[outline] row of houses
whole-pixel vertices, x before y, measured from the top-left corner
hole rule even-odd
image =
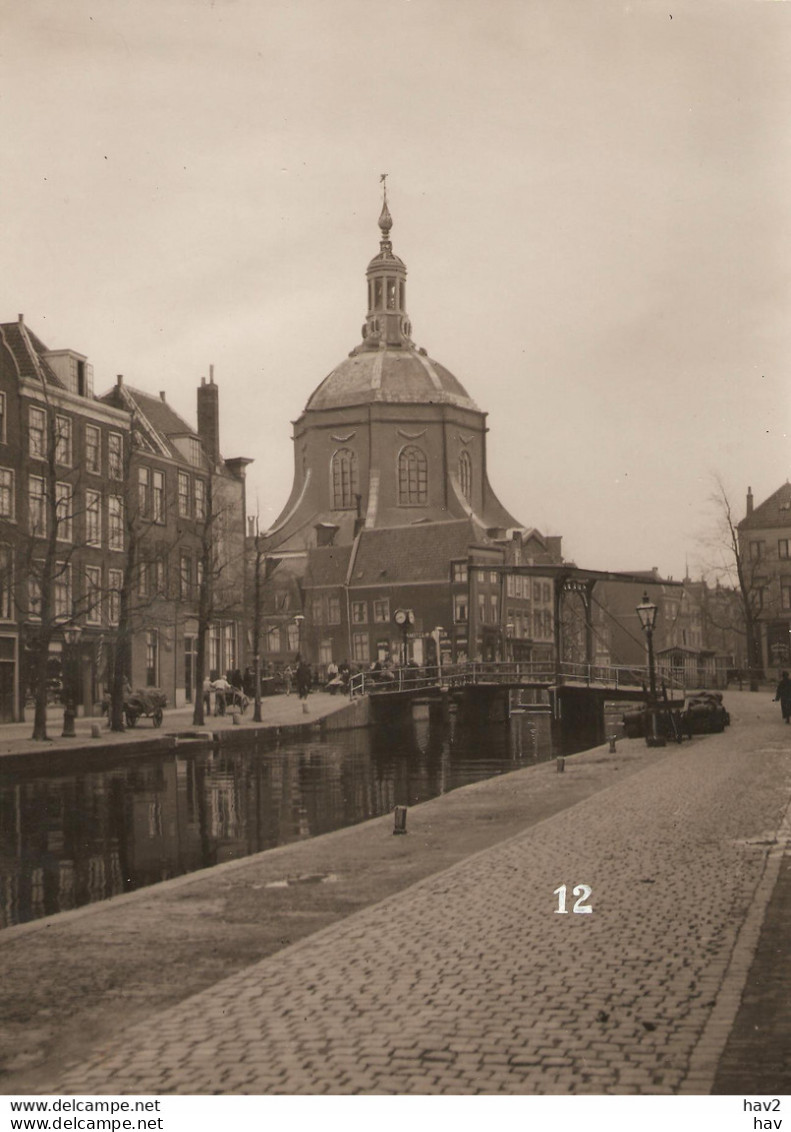
[[[34,692],[37,650],[43,633],[48,641],[47,679],[56,698],[67,682],[81,712],[95,713],[107,689],[109,660],[117,646],[122,602],[126,602],[133,631],[123,643],[129,680],[134,686],[157,685],[165,691],[171,703],[181,704],[194,698],[200,576],[207,534],[218,549],[213,620],[208,628],[207,668],[219,672],[242,664],[243,570],[245,527],[245,458],[223,459],[219,445],[219,392],[212,376],[197,389],[197,430],[188,424],[168,405],[165,394],[153,395],[128,386],[120,375],[110,391],[96,395],[89,358],[71,349],[50,350],[19,315],[17,322],[0,324],[0,720],[23,719]]]

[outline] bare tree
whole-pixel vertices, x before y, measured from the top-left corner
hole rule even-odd
[[[262,722],[261,703],[261,640],[263,628],[263,619],[264,579],[262,575],[266,565],[266,559],[258,523],[258,516],[256,516],[255,525],[252,590],[252,642],[254,666],[254,706],[253,721]]]
[[[731,587],[738,598],[733,607],[737,615],[730,619],[727,613],[727,606],[717,612],[709,610],[708,615],[714,625],[718,628],[732,631],[744,637],[751,691],[757,691],[763,672],[760,633],[760,616],[764,608],[765,592],[764,563],[745,554],[731,500],[720,476],[715,476],[715,486],[711,496],[711,502],[716,514],[716,528],[706,542],[714,560],[708,563],[706,572]]]
[[[208,476],[203,517],[199,524],[199,564],[197,584],[197,615],[198,619],[195,680],[196,692],[193,713],[193,722],[197,727],[205,723],[203,685],[207,669],[206,661],[208,634],[212,624],[219,618],[237,616],[241,611],[244,586],[244,517],[241,513],[241,497],[234,501],[233,494],[237,486],[233,478],[220,475],[212,470]],[[241,532],[242,547],[236,546],[233,535],[237,529]]]
[[[72,419],[60,414],[50,401],[46,381],[42,378],[44,426],[39,448],[33,451],[40,460],[40,476],[29,476],[28,505],[25,528],[16,538],[17,561],[24,564],[25,583],[14,588],[17,605],[34,624],[29,626],[27,643],[32,661],[29,674],[34,698],[33,740],[47,741],[47,709],[50,649],[56,634],[73,625],[102,602],[101,588],[91,589],[73,576],[81,563],[80,550],[86,545],[79,538],[76,522],[80,517],[78,506],[80,469],[74,466],[72,447]],[[72,689],[64,689],[68,704]]]
[[[169,538],[161,537],[165,513],[176,505],[176,496],[163,497],[158,506],[162,508],[161,514],[151,504],[135,475],[137,454],[141,449],[141,433],[137,413],[133,411],[128,445],[124,453],[119,487],[120,513],[116,518],[123,531],[123,564],[120,587],[108,587],[107,597],[117,608],[117,621],[110,664],[109,699],[109,726],[112,731],[124,731],[124,708],[131,672],[131,649],[133,637],[147,625],[158,624],[156,604],[167,595],[167,566],[180,539],[178,532]],[[181,583],[171,577],[169,586],[176,587]],[[154,543],[149,536],[153,531],[160,535]]]

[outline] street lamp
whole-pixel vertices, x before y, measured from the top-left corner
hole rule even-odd
[[[442,671],[441,648],[441,642],[443,630],[443,626],[436,626],[431,634],[436,644],[436,653],[437,675],[438,683],[442,684]]]
[[[393,615],[393,622],[401,628],[403,636],[402,649],[402,667],[406,668],[407,662],[407,643],[409,627],[415,623],[415,617],[414,612],[410,609],[397,609]]]
[[[653,637],[658,609],[657,605],[649,601],[648,595],[645,591],[641,604],[636,607],[641,626],[646,635],[647,641],[649,668],[650,699],[648,707],[650,723],[650,734],[646,733],[646,746],[665,746],[665,740],[658,735],[656,708],[656,683],[653,644]]]
[[[75,705],[78,677],[76,649],[81,633],[81,626],[67,626],[63,631],[65,648],[64,655],[64,674],[66,681],[62,737],[76,737],[75,724],[76,709]]]
[[[293,619],[295,624],[297,625],[298,637],[298,652],[300,660],[302,660],[302,627],[305,619],[304,615],[300,613],[295,615]]]
[[[513,641],[515,626],[513,622],[508,622],[506,626],[506,654],[505,659],[512,662],[514,658],[514,650]]]

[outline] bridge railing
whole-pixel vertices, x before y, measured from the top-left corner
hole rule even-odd
[[[456,688],[472,685],[502,684],[512,686],[523,684],[539,684],[550,685],[569,683],[628,690],[647,687],[649,683],[648,667],[641,666],[613,666],[571,662],[563,662],[558,669],[546,662],[516,661],[476,661],[461,663],[418,667],[414,666],[386,669],[380,671],[368,670],[357,673],[350,678],[349,693],[351,697],[368,693],[389,692],[418,692],[422,689],[441,687]],[[663,672],[659,677],[673,690],[683,688],[682,682],[671,679]]]
[[[441,684],[441,673],[445,671],[435,666],[412,667],[408,666],[377,671],[365,670],[355,674],[349,679],[349,697],[365,694],[381,692],[417,692],[425,688],[435,688]]]

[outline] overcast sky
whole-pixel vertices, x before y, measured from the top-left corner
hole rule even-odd
[[[221,441],[225,456],[250,456],[250,506],[267,526],[285,504],[294,471],[290,428],[314,388],[359,340],[365,312],[365,267],[378,248],[379,173],[388,172],[394,249],[409,267],[407,303],[416,342],[456,375],[488,417],[489,478],[504,504],[524,523],[563,537],[565,556],[591,568],[651,568],[678,577],[701,560],[700,537],[712,523],[711,478],[721,474],[741,514],[748,483],[759,502],[788,478],[791,338],[791,4],[529,0],[194,0],[0,0],[0,130],[3,138],[0,321],[20,313],[50,348],[70,347],[89,355],[100,393],[122,372],[129,383],[166,396],[189,421],[195,421],[195,388],[213,363],[221,397]]]

